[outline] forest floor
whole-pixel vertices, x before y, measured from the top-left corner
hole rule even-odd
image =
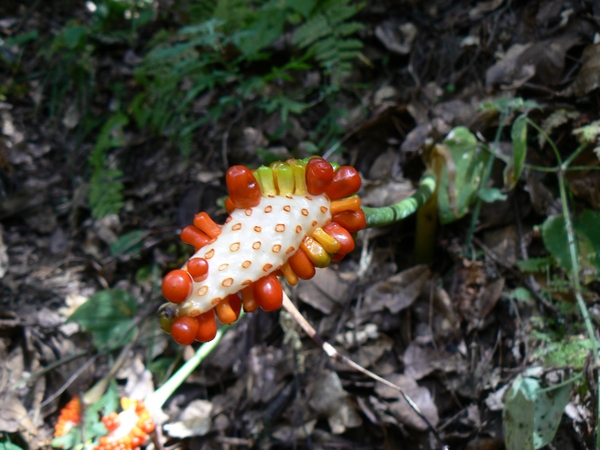
[[[364,46],[341,90],[330,100],[283,113],[281,108],[230,109],[195,128],[184,151],[170,138],[127,121],[102,135],[100,117],[123,110],[142,82],[135,75],[156,29],[173,30],[187,23],[180,2],[154,1],[152,21],[132,40],[87,42],[73,58],[94,77],[60,84],[76,72],[59,72],[70,47],[53,54],[45,46],[69,25],[73,31],[90,22],[90,7],[82,1],[4,1],[0,10],[0,448],[50,448],[60,408],[109,373],[118,394],[143,398],[193,355],[196,346],[179,347],[160,328],[156,310],[163,302],[159,280],[191,254],[177,237],[198,211],[206,211],[220,224],[227,217],[219,202],[227,194],[224,175],[229,164],[259,165],[274,158],[307,157],[315,147],[332,161],[357,167],[363,179],[362,204],[379,207],[412,196],[425,169],[436,163],[432,154],[455,127],[466,126],[482,145],[496,153],[488,190],[497,196],[480,208],[473,234],[469,233],[476,195],[462,214],[432,230],[418,230],[414,216],[389,227],[358,232],[355,252],[287,291],[307,319],[327,341],[356,362],[404,388],[432,424],[449,449],[498,450],[505,448],[506,393],[512,384],[527,377],[546,388],[574,378],[570,400],[556,422],[558,429],[548,449],[594,449],[598,414],[597,371],[570,271],[565,233],[551,230],[564,205],[556,172],[534,170],[558,165],[552,146],[530,124],[525,170],[511,181],[504,171],[518,139],[513,125],[523,112],[553,140],[562,159],[567,159],[582,142],[580,128],[600,120],[600,2],[553,0],[523,2],[505,0],[400,2],[389,0],[370,0],[353,19],[365,25],[357,34]],[[399,394],[328,358],[284,312],[246,314],[165,405],[166,422],[158,441],[167,448],[438,449],[442,444]],[[583,297],[595,329],[600,321],[599,243],[595,218],[600,206],[600,162],[595,142],[598,124],[574,163],[580,170],[563,173],[568,192],[566,206],[575,219]],[[117,213],[93,214],[88,198],[96,153],[108,170],[121,169],[122,204]],[[113,314],[105,330],[66,319],[90,298],[100,305],[88,311],[90,321],[106,304],[130,307]],[[190,114],[199,117],[230,92],[226,82],[196,100]],[[338,112],[328,127],[337,127],[332,139],[318,144],[313,134],[323,115]],[[320,67],[303,70],[299,88],[306,90],[326,84]],[[116,325],[136,330],[128,345],[106,348]],[[454,180],[458,190],[475,181],[463,174]],[[125,357],[115,374],[109,371],[120,355]],[[284,58],[288,48],[279,46],[273,58]],[[82,98],[78,82],[93,89]]]

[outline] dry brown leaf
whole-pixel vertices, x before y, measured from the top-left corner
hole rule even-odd
[[[559,95],[570,97],[571,96],[583,96],[600,86],[600,44],[589,44],[584,50],[582,57],[582,66],[579,72],[571,84],[564,90]]]
[[[164,425],[164,429],[168,432],[170,436],[181,439],[196,436],[202,436],[209,432],[211,427],[211,421],[210,414],[213,408],[212,402],[204,400],[198,399],[190,402],[189,404],[181,414],[178,421]]]
[[[437,408],[428,389],[419,386],[414,379],[400,374],[393,374],[384,378],[402,388],[408,397],[417,405],[421,412],[429,421],[435,427],[439,420]],[[406,401],[399,392],[387,386],[378,383],[375,389],[376,393],[381,397],[385,399],[397,399],[396,401],[388,402],[390,411],[397,419],[406,425],[421,431],[424,431],[428,429],[427,425],[417,414]]]
[[[362,425],[362,420],[356,411],[356,407],[353,402],[349,399],[347,392],[343,389],[340,379],[336,372],[330,371],[324,371],[314,382],[314,386],[310,397],[309,404],[312,408],[320,414],[326,416],[333,434],[340,434],[345,432],[346,428],[354,428]]]
[[[316,271],[315,276],[311,279],[301,283],[298,286],[298,296],[303,302],[308,304],[326,314],[330,314],[340,305],[345,301],[348,295],[348,284],[342,280],[340,278],[336,271],[329,267],[327,267]]]
[[[465,372],[467,368],[466,364],[462,357],[459,353],[451,353],[441,349],[435,349],[428,346],[423,346],[413,341],[406,349],[403,356],[403,360],[405,368],[404,373],[407,377],[418,380],[428,375],[434,371],[439,370],[445,373],[454,372]]]
[[[386,280],[375,284],[368,289],[365,294],[365,302],[370,312],[381,311],[385,306],[392,314],[396,314],[400,311],[410,306],[419,295],[423,285],[432,274],[427,265],[418,265],[397,274]]]

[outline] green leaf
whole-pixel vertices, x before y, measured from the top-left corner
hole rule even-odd
[[[506,445],[507,450],[531,450],[543,447],[551,442],[555,434],[565,408],[569,401],[572,390],[572,383],[568,382],[547,388],[542,388],[537,378],[518,376],[507,393],[503,417]]]
[[[147,236],[147,232],[140,230],[136,230],[124,234],[118,238],[115,242],[110,245],[111,254],[114,256],[119,255],[133,255],[139,252],[143,247],[143,239]]]
[[[0,438],[0,450],[23,450],[22,448],[17,445],[13,443],[7,437],[5,438]]]
[[[587,278],[586,283],[597,277],[600,272],[600,234],[597,230],[600,222],[600,212],[592,210],[585,210],[579,217],[575,218],[573,226],[575,237],[575,244],[577,245],[581,269]],[[546,249],[549,251],[559,266],[567,270],[571,269],[570,253],[565,226],[565,221],[563,215],[549,216],[542,226],[542,235]]]
[[[477,197],[477,193],[488,155],[477,141],[474,135],[465,127],[457,127],[450,132],[442,144],[448,149],[454,168],[454,179],[452,184],[448,174],[447,163],[442,170],[442,177],[438,194],[438,203],[441,223],[449,223],[461,218],[468,213],[469,207]],[[455,201],[451,202],[450,193]]]
[[[527,118],[526,114],[521,114],[514,122],[512,126],[511,133],[513,152],[512,158],[505,170],[504,176],[505,182],[505,186],[511,189],[515,186],[519,179],[523,170],[526,156],[527,146]]]
[[[552,263],[551,259],[547,257],[541,258],[530,258],[526,260],[517,261],[517,265],[521,271],[526,272],[544,272],[550,267]]]
[[[120,346],[132,339],[135,332],[134,328],[124,335],[125,331],[130,325],[138,309],[135,299],[127,292],[117,289],[101,291],[93,295],[72,314],[68,320],[76,322],[86,331],[91,332],[96,348],[100,347],[113,342],[115,347]]]
[[[487,203],[492,203],[496,201],[502,201],[506,200],[507,196],[506,194],[502,193],[499,189],[495,188],[483,188],[478,191],[478,195],[481,200]]]
[[[509,292],[509,297],[519,302],[526,303],[527,303],[534,298],[530,290],[526,288],[522,287],[519,287]]]

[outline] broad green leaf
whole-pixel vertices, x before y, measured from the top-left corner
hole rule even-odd
[[[570,398],[572,390],[572,383],[568,382],[547,388],[542,388],[537,378],[518,376],[513,383],[507,394],[503,416],[506,445],[507,450],[529,450],[538,449],[550,443],[555,434],[565,408]]]
[[[527,146],[527,118],[526,114],[521,114],[513,123],[511,130],[511,135],[513,151],[512,159],[506,168],[504,174],[505,186],[511,189],[515,186],[519,179],[523,170],[525,161]]]
[[[579,217],[575,218],[573,226],[579,258],[579,263],[583,272],[587,278],[584,282],[588,282],[597,277],[600,272],[600,233],[597,232],[600,221],[600,212],[592,210],[585,210]],[[546,249],[549,251],[559,266],[569,271],[571,268],[571,263],[570,254],[564,218],[562,215],[548,217],[542,226],[542,235]]]
[[[461,218],[468,213],[469,207],[477,197],[477,193],[488,155],[477,141],[474,135],[465,127],[457,127],[450,132],[442,144],[449,150],[449,155],[455,167],[453,184],[449,177],[447,168],[448,164],[444,164],[440,186],[438,193],[438,201],[441,223],[449,223]],[[453,190],[454,203],[450,201],[449,189]]]
[[[137,253],[142,249],[143,245],[143,240],[146,236],[147,232],[140,230],[136,230],[124,234],[118,238],[115,242],[110,245],[111,254],[114,256],[117,255],[133,255]]]
[[[133,329],[124,335],[125,330],[129,327],[138,309],[135,299],[128,293],[122,290],[117,289],[101,291],[92,296],[71,315],[68,320],[79,323],[82,328],[92,334],[95,346],[98,347],[108,344],[112,341],[116,347],[132,339],[135,329]]]

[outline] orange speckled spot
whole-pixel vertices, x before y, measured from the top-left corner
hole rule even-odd
[[[296,233],[298,233],[298,234],[302,232],[302,226],[298,225],[296,228]]]
[[[271,194],[269,194],[268,197],[271,198],[275,198],[275,195]]]
[[[290,246],[286,251],[286,254],[290,254],[290,253],[294,252],[295,249],[294,246]]]
[[[231,215],[230,217],[229,215],[225,221],[226,224],[230,222],[232,219]]]
[[[201,310],[197,308],[194,308],[189,311],[185,314],[191,317],[195,317],[201,314],[202,312]]]
[[[237,231],[241,229],[242,228],[242,224],[240,223],[238,223],[232,226],[232,230]]]
[[[222,282],[222,286],[227,287],[231,286],[233,283],[233,278],[227,278]]]
[[[215,251],[216,250],[212,249],[210,251],[205,254],[205,259],[209,259],[213,257],[215,253]]]
[[[308,216],[309,212],[306,208],[303,208],[301,211],[302,215],[307,216]]]
[[[272,251],[274,253],[279,253],[281,249],[281,245],[277,244],[275,244],[274,246],[273,244]]]
[[[242,283],[243,286],[248,286],[252,284],[252,280],[248,280],[250,279],[246,280],[243,282]]]
[[[247,216],[251,216],[253,211],[253,210],[249,208],[245,210],[245,215]]]
[[[285,205],[283,208],[284,211],[289,212],[291,211],[291,207],[289,205]]]
[[[269,213],[272,212],[272,208],[273,210],[272,206],[268,205],[270,206],[265,207],[264,211],[265,213]]]
[[[316,227],[318,223],[315,219],[313,222],[312,220],[312,226],[315,227]]]
[[[328,208],[324,206],[321,206],[320,209],[322,213],[326,213],[328,209]]]
[[[201,296],[203,296],[207,294],[208,290],[208,286],[202,286],[198,291],[198,295]]]
[[[312,197],[307,195],[308,196],[305,196],[306,199],[310,201],[314,200],[313,199]]]
[[[240,246],[240,243],[238,242],[234,242],[236,243],[231,244],[230,249],[231,252],[235,252],[239,250]]]
[[[254,229],[254,231],[258,232],[262,232],[260,231],[262,230],[260,226],[255,226]]]
[[[263,270],[264,272],[268,272],[273,266],[274,265],[268,263],[263,266]]]
[[[225,263],[223,264],[221,264],[218,269],[219,271],[223,271],[227,269],[229,264]]]
[[[289,194],[285,194],[287,195],[285,197],[289,199],[293,199],[293,196]]]
[[[218,297],[216,298],[215,298],[211,300],[211,304],[215,306],[221,302],[222,300],[222,299]]]
[[[251,264],[252,262],[249,260],[247,260],[243,262],[242,265],[243,268],[248,268]]]
[[[285,225],[283,224],[277,224],[275,228],[275,231],[278,232],[284,232],[285,230]]]
[[[257,241],[253,243],[252,247],[255,251],[256,250],[260,249],[261,245],[261,242],[259,241]]]

